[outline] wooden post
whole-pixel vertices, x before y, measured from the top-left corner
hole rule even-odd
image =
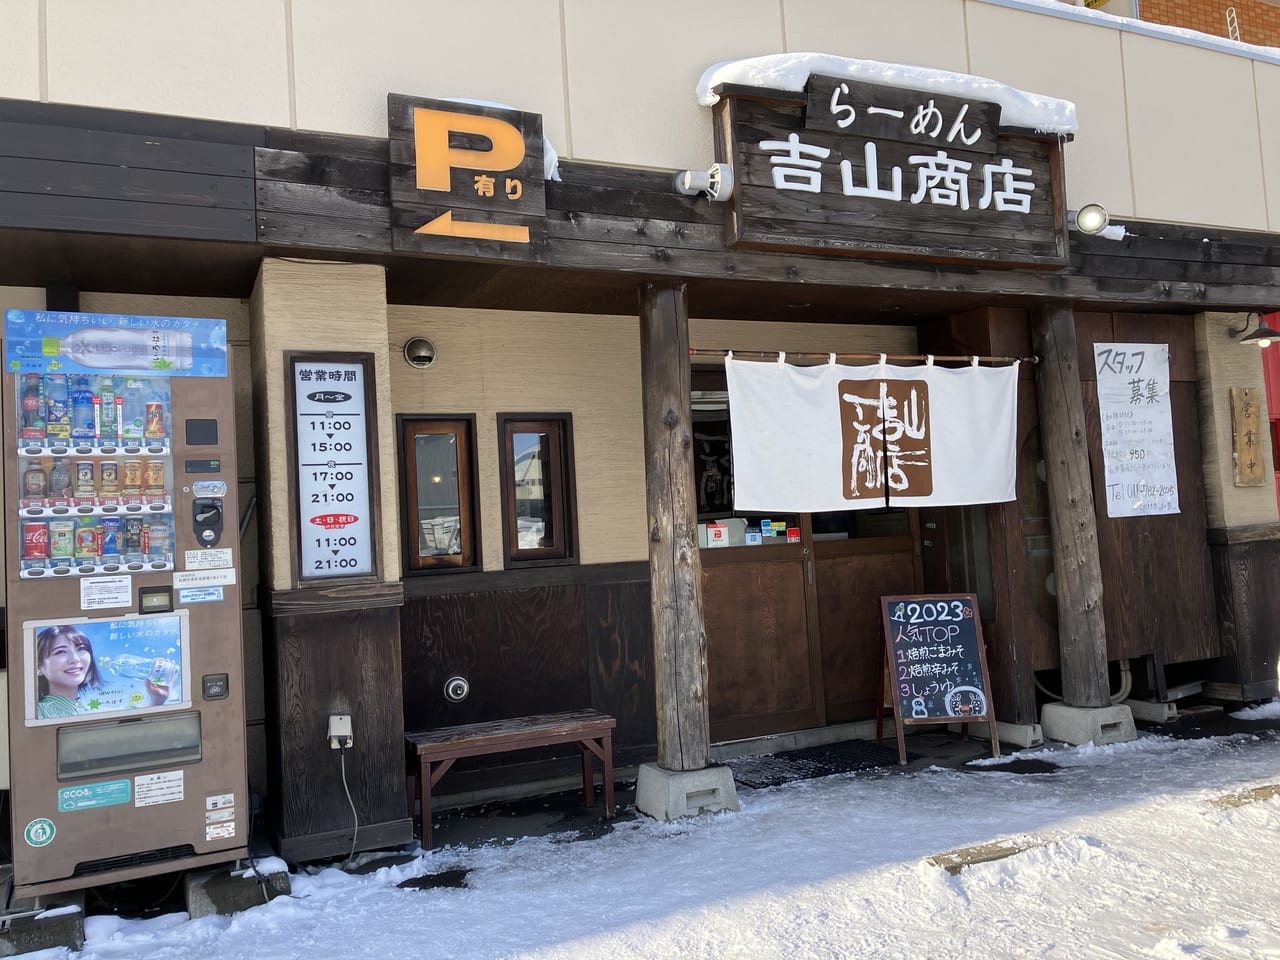
[[[1110,706],[1105,627],[1102,603],[1103,591],[1085,423],[1078,364],[1078,351],[1071,303],[1055,301],[1036,310],[1034,348],[1040,359],[1035,373],[1042,446],[1046,462],[1058,614],[1058,630],[1064,703],[1071,707],[1094,708]]]
[[[701,587],[701,569],[696,537],[697,524],[691,424],[687,302],[683,283],[648,283],[640,289],[640,330],[652,621],[656,683],[658,766],[671,771],[700,770],[710,763],[706,646]]]

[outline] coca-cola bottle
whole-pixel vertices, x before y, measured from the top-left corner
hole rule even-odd
[[[32,373],[25,376],[21,397],[21,414],[22,418],[20,434],[22,440],[44,440],[46,436],[46,409],[42,378],[39,374]]]

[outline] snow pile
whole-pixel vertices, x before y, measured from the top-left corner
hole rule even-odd
[[[1239,711],[1230,714],[1231,718],[1245,720],[1280,720],[1280,700],[1273,699],[1272,701],[1252,707],[1245,708]]]
[[[727,83],[797,92],[802,91],[811,73],[840,77],[908,89],[998,103],[1002,109],[1001,124],[1060,136],[1078,131],[1075,106],[1072,102],[1023,91],[991,79],[925,67],[854,59],[819,53],[788,53],[721,62],[705,70],[697,85],[698,102],[709,107],[720,99],[713,91],[717,85]]]

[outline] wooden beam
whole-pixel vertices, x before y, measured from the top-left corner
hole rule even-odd
[[[683,283],[649,283],[640,288],[640,326],[644,433],[649,540],[652,628],[655,666],[658,766],[671,771],[690,771],[705,768],[710,763],[706,643],[702,601],[700,559],[697,545],[688,352],[688,313]]]
[[[1080,376],[1077,366],[1077,343],[1071,303],[1055,302],[1036,309],[1033,346],[1040,359],[1035,375],[1042,445],[1046,463],[1058,614],[1058,630],[1064,702],[1073,707],[1105,707],[1110,705],[1101,569]]]

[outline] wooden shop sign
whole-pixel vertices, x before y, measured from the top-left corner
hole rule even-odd
[[[546,260],[544,148],[541,115],[494,106],[388,95],[392,233],[392,248],[399,251],[533,261]]]
[[[1056,137],[1001,129],[999,104],[852,80],[814,75],[804,95],[725,85],[716,108],[717,160],[733,165],[736,185],[726,222],[730,246],[874,257],[1044,267],[1068,264],[1060,143]]]

